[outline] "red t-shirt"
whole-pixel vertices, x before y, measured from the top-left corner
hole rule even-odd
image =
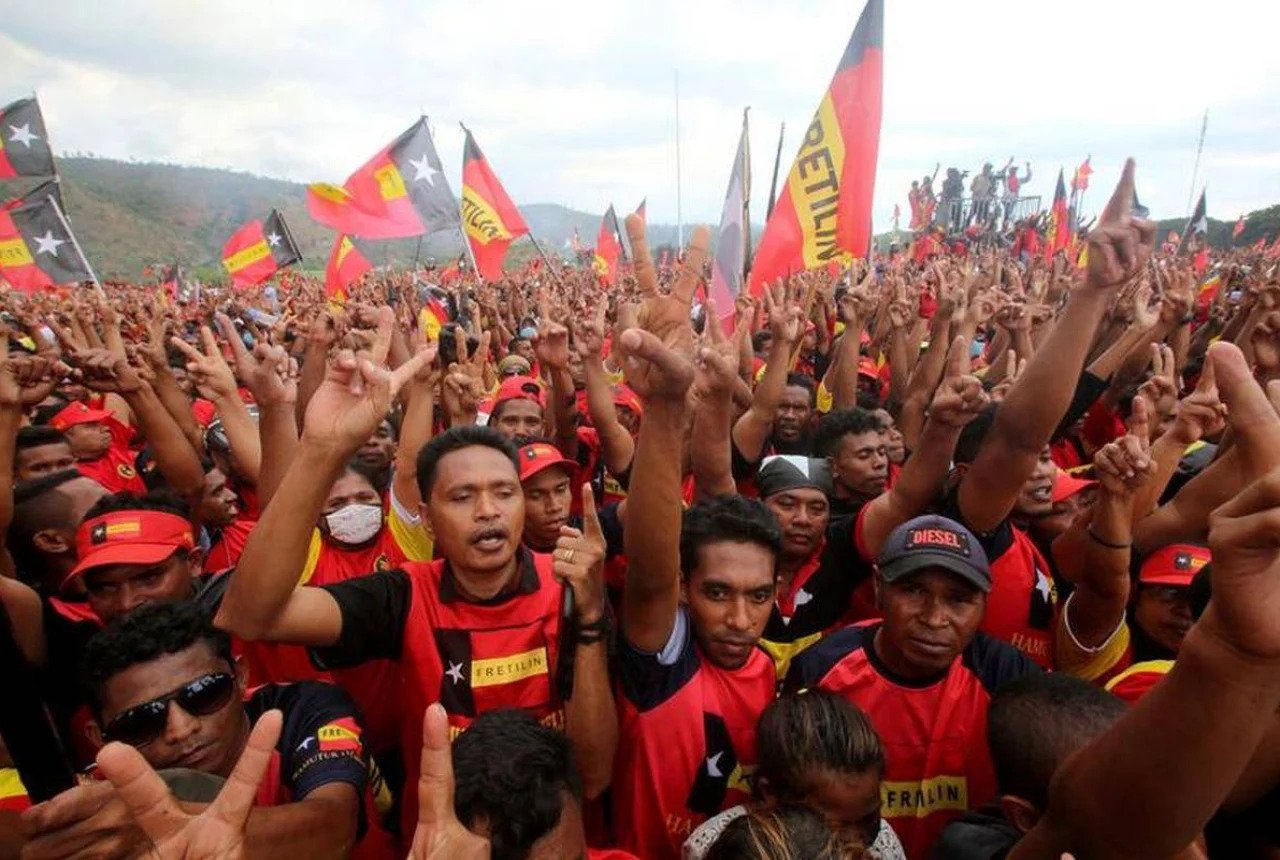
[[[1054,626],[1057,612],[1056,593],[1049,565],[1027,534],[1006,521],[990,538],[981,540],[988,554],[992,584],[981,629],[986,633],[1012,645],[1043,668],[1052,668],[1054,664]]]
[[[986,715],[992,693],[1002,684],[1040,670],[1010,646],[979,633],[947,670],[934,680],[916,681],[898,677],[881,662],[872,645],[879,624],[870,622],[831,633],[793,660],[783,688],[788,692],[819,688],[841,696],[865,712],[883,743],[887,760],[881,788],[883,818],[895,829],[910,860],[925,859],[946,823],[994,798],[997,788],[986,739]]]
[[[751,776],[756,765],[755,726],[762,711],[776,694],[776,675],[772,658],[757,648],[742,668],[730,671],[716,667],[699,653],[686,615],[681,615],[668,648],[660,655],[645,654],[622,642],[619,646],[618,701],[620,730],[612,784],[615,832],[619,846],[647,860],[673,860],[680,857],[682,843],[702,821],[749,798]]]
[[[147,486],[136,469],[136,454],[113,443],[102,457],[91,461],[77,461],[76,468],[81,474],[98,482],[111,493],[128,492],[144,496],[147,492]]]

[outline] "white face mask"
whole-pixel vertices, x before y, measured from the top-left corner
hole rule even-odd
[[[381,506],[376,505],[353,503],[345,506],[324,517],[331,538],[338,543],[350,545],[358,545],[370,541],[381,529],[383,521],[383,511]]]

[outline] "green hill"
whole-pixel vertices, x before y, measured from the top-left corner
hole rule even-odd
[[[281,210],[304,256],[304,269],[323,270],[332,245],[333,232],[310,219],[306,209],[304,185],[235,171],[154,163],[137,163],[86,157],[61,157],[58,161],[67,213],[86,254],[100,278],[137,278],[145,265],[179,262],[208,278],[221,276],[220,255],[225,241],[244,221],[265,217],[272,208]],[[520,209],[547,254],[565,253],[575,227],[584,246],[593,246],[602,214],[577,211],[555,204],[529,204]],[[427,236],[419,247],[418,238],[364,243],[373,264],[409,265],[416,258],[450,259],[463,252],[460,233]],[[652,224],[649,232],[654,248],[675,242],[676,227]],[[0,200],[21,194],[38,181],[0,183]],[[535,253],[527,239],[514,244],[509,260],[522,260]]]

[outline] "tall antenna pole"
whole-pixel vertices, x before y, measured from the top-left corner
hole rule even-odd
[[[785,131],[785,120],[781,124],[771,183],[766,215],[766,222],[771,215],[776,201],[776,188],[782,148]]]
[[[1207,129],[1208,111],[1206,107],[1202,123],[1193,170],[1193,173],[1186,206],[1188,217],[1191,213],[1192,202],[1198,177],[1198,171],[1203,149]]]
[[[683,237],[682,202],[681,171],[680,127],[679,96],[679,74],[677,69],[674,74],[675,102],[675,132],[677,199],[677,211],[678,233],[676,254],[680,254],[684,246]]]

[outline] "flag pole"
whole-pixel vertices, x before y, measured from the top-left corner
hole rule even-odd
[[[99,295],[105,300],[107,296],[92,266],[85,255],[66,218],[55,198],[50,197],[48,202],[53,206],[56,215],[61,225],[66,231],[74,249],[84,264]]]
[[[675,105],[675,142],[677,198],[677,255],[681,254],[684,248],[683,235],[682,205],[681,172],[680,125],[679,73],[677,68],[674,73]]]
[[[1186,209],[1190,216],[1194,191],[1198,177],[1198,173],[1207,129],[1208,109],[1206,107],[1202,122],[1193,170]]]
[[[533,235],[531,231],[527,235],[542,259],[546,267],[556,281],[557,285],[563,287],[564,285],[559,275],[542,246]]]
[[[750,188],[751,168],[749,138],[749,114],[750,106],[746,106],[743,112],[743,121],[742,140],[744,148],[743,171],[743,215],[744,237],[743,272],[743,282],[746,283],[750,272],[752,261],[752,238],[750,218]]]
[[[768,203],[766,213],[766,220],[770,217],[774,208],[776,200],[776,190],[778,174],[780,166],[780,160],[785,132],[785,121],[782,121],[780,128],[779,136],[772,176]]]

